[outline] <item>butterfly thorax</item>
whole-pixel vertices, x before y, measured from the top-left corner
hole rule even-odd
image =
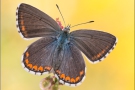
[[[62,31],[59,35],[57,39],[57,49],[62,49],[64,45],[67,45],[65,44],[69,43],[69,33],[66,31]]]

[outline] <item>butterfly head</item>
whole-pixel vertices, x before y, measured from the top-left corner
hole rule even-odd
[[[68,26],[64,27],[63,31],[65,32],[69,32],[70,30],[70,26],[72,25],[66,25]]]

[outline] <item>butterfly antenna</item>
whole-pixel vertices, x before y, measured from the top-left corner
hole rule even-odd
[[[58,5],[56,4],[57,7],[61,15],[65,25],[66,27],[66,24],[62,14],[60,10]]]
[[[84,24],[91,23],[95,21],[88,21],[88,22],[77,24],[69,28],[71,28],[77,26]]]

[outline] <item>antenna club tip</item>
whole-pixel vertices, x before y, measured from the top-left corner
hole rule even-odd
[[[89,21],[90,23],[95,21]]]
[[[59,8],[59,7],[56,3],[57,8]]]

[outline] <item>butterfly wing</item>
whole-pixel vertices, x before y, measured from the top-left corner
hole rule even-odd
[[[53,38],[42,38],[38,40],[29,46],[24,53],[22,59],[22,64],[25,70],[30,72],[34,74],[38,74],[42,75],[41,74],[50,72],[53,67],[52,68],[53,60],[53,52],[54,52],[57,45],[56,44],[56,40]]]
[[[61,64],[59,68],[55,70],[55,74],[56,78],[58,78],[60,82],[60,83],[70,86],[75,86],[79,85],[84,79],[86,70],[85,72],[85,65],[84,60],[82,56],[80,50],[79,52],[78,48],[73,45],[69,43],[70,44],[65,45],[62,51],[61,53],[60,51],[59,58],[58,56],[57,60],[61,60]]]
[[[95,62],[97,62],[103,60],[108,54],[109,53],[110,53],[116,44],[117,40],[116,37],[108,33],[100,31],[92,30],[85,30],[81,29],[83,30],[79,30],[71,32],[70,35],[71,42],[76,46],[87,56],[90,61],[94,63]]]
[[[16,20],[17,24],[17,27],[19,31],[19,33],[21,33],[24,38],[42,37],[51,36],[56,36],[61,30],[61,29],[55,20],[54,20],[49,16],[43,12],[34,7],[27,4],[21,3],[23,4],[20,4],[17,8],[16,16],[17,16]]]

